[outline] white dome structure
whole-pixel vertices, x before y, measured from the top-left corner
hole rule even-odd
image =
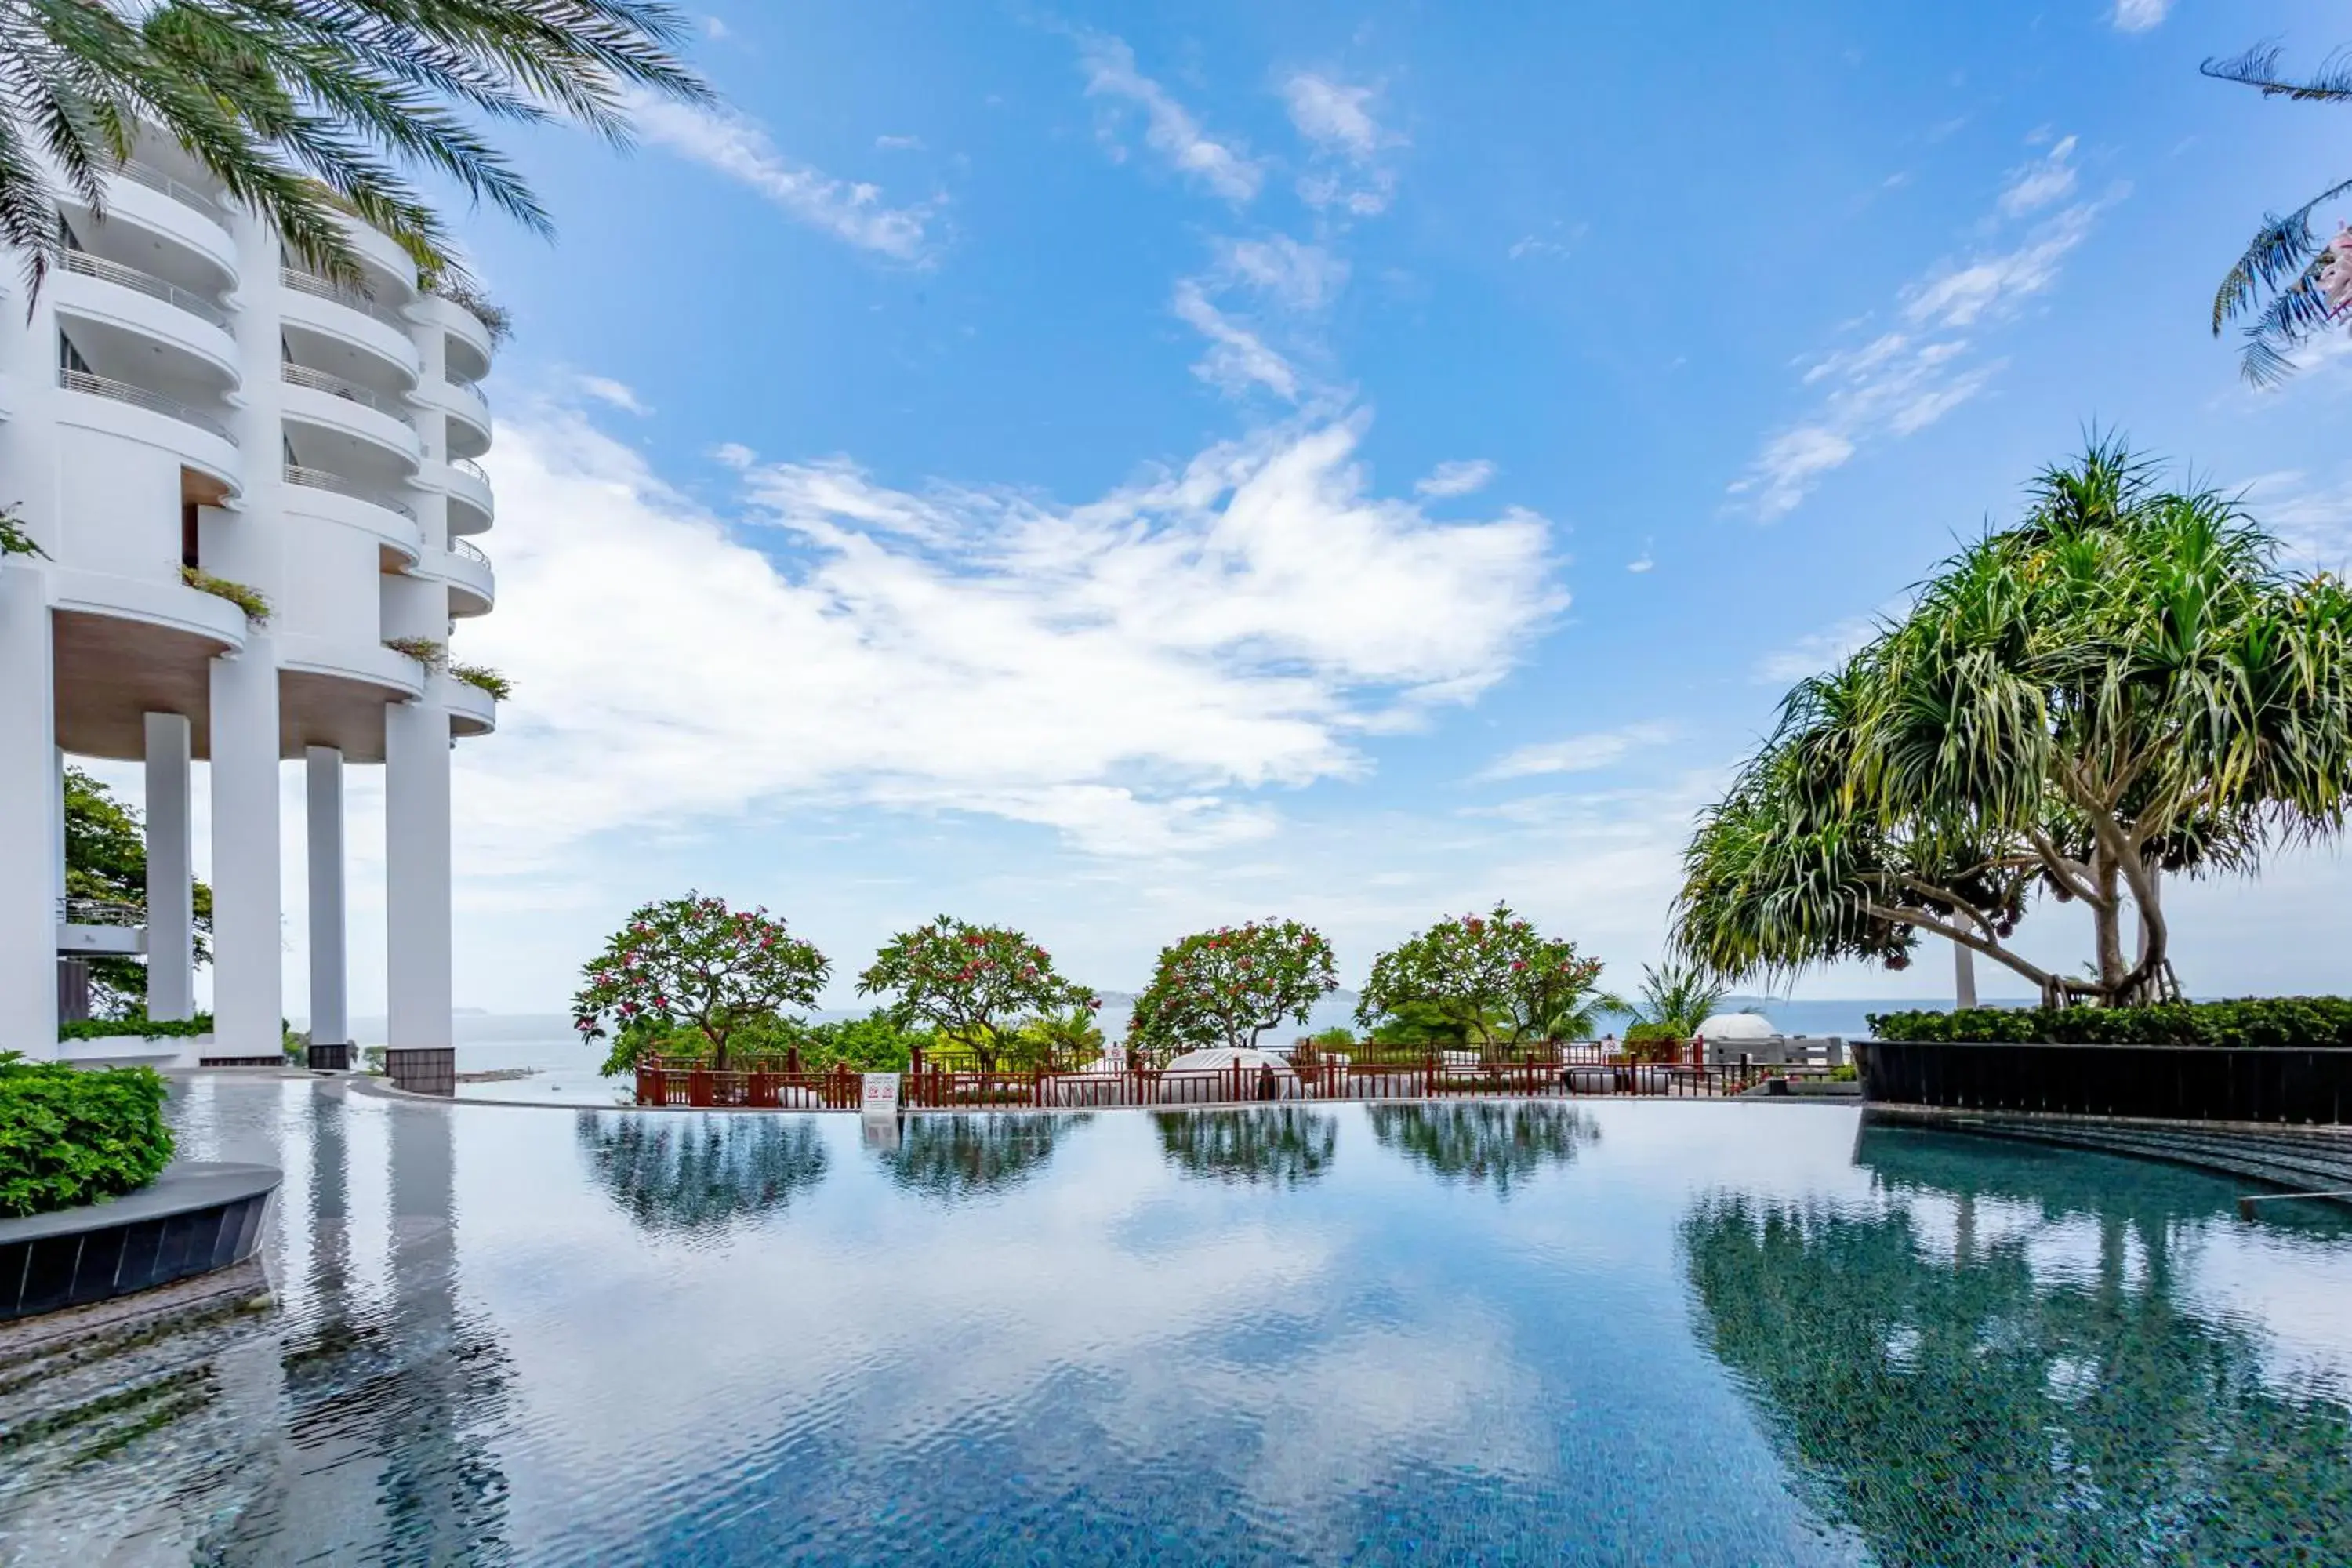
[[[1697,1037],[1709,1042],[1771,1039],[1781,1033],[1763,1014],[1752,1012],[1714,1014],[1705,1020],[1696,1032]]]
[[[1259,1098],[1267,1070],[1274,1074],[1272,1093],[1263,1097],[1286,1100],[1303,1098],[1303,1089],[1294,1070],[1284,1058],[1265,1050],[1220,1047],[1188,1051],[1171,1059],[1164,1070],[1169,1075],[1240,1071],[1244,1082],[1244,1098]]]

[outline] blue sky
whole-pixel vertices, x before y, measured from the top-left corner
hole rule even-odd
[[[554,247],[481,216],[466,236],[519,330],[497,377],[499,609],[457,640],[517,679],[499,737],[460,748],[459,1002],[506,1011],[559,1006],[580,960],[636,900],[693,887],[782,911],[852,973],[888,931],[940,910],[1024,924],[1083,980],[1131,988],[1160,942],[1202,925],[1278,911],[1322,923],[1356,979],[1379,946],[1442,912],[1505,897],[1597,952],[1626,984],[1658,950],[1686,824],[1765,726],[1787,681],[1822,664],[2095,421],[2232,487],[2329,565],[2352,536],[2346,362],[2325,353],[2283,394],[2250,392],[2203,326],[2213,286],[2257,218],[2343,174],[2344,120],[2200,79],[2197,62],[2274,36],[2307,62],[2352,35],[2339,6],[2097,0],[1941,8],[1487,5],[928,6],[866,2],[728,5],[707,15],[694,53],[728,100],[719,113],[652,107],[634,156],[551,132],[517,147],[562,228]],[[2284,862],[2263,887],[2193,889],[2175,912],[2183,979],[2196,992],[2340,988],[2344,871],[2327,854]],[[1801,994],[1932,994],[1946,969],[1811,974]],[[354,919],[357,1002],[381,993],[367,892]],[[2053,957],[2081,949],[2062,910],[2025,929]]]

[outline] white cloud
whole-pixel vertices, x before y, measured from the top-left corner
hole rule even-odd
[[[1805,416],[1768,438],[1747,471],[1727,488],[1758,521],[1772,521],[1796,510],[1825,475],[1843,466],[1873,440],[1905,437],[1931,426],[1982,392],[2007,362],[1977,358],[1977,344],[1967,335],[2013,319],[2025,301],[2055,287],[2066,258],[2087,238],[2098,212],[2126,193],[2121,186],[2102,200],[2081,203],[2047,216],[2009,246],[1940,263],[1897,292],[1899,325],[1857,348],[1835,351],[1811,363],[1801,378],[1804,385],[1822,388],[1822,402]],[[2013,174],[1989,221],[1995,226],[2063,199],[2073,190],[2074,137],[2059,140],[2043,158]]]
[[[650,415],[652,410],[640,400],[633,389],[624,383],[611,378],[593,375],[583,375],[578,378],[579,386],[583,393],[617,409],[642,416]]]
[[[1238,205],[1254,199],[1263,181],[1264,169],[1238,141],[1212,138],[1192,115],[1158,83],[1139,72],[1132,48],[1118,37],[1090,34],[1082,39],[1081,63],[1087,75],[1087,91],[1089,96],[1120,98],[1141,107],[1146,120],[1145,142],[1179,172]]]
[[[1676,738],[1676,731],[1671,724],[1652,722],[1631,725],[1619,730],[1575,735],[1560,741],[1522,747],[1498,760],[1479,776],[1486,780],[1500,780],[1539,775],[1591,772],[1610,767],[1639,749],[1664,744]]]
[[[1570,227],[1560,230],[1558,225],[1554,226],[1563,237],[1555,238],[1528,234],[1513,242],[1507,251],[1507,259],[1517,261],[1530,257],[1564,258],[1573,253],[1576,247],[1589,232],[1590,224],[1580,222]]]
[[[1646,545],[1642,554],[1627,563],[1625,570],[1630,573],[1638,574],[1649,573],[1654,569],[1655,563],[1652,551]]]
[[[2296,564],[2342,574],[2352,568],[2352,484],[2341,484],[2331,489],[2316,485],[2301,470],[2284,470],[2258,475],[2245,485],[2246,504],[2256,520],[2281,538]]]
[[[713,458],[727,467],[740,470],[749,468],[758,455],[751,448],[740,443],[724,442],[712,448],[711,455]]]
[[[707,36],[714,40],[723,40],[730,36],[730,30],[728,25],[718,16],[707,16],[704,19],[704,26]]]
[[[2063,199],[2074,190],[2077,174],[2070,162],[2078,140],[2071,135],[2058,141],[2045,156],[2014,172],[1998,204],[2003,216],[2019,216]]]
[[[737,816],[774,802],[971,813],[1050,826],[1085,851],[1129,856],[1189,850],[1268,834],[1276,818],[1253,792],[1360,773],[1353,736],[1403,715],[1471,700],[1507,671],[1564,598],[1551,586],[1546,523],[1523,511],[1473,524],[1434,524],[1410,503],[1370,495],[1354,456],[1364,417],[1287,426],[1209,448],[1186,465],[1071,508],[994,489],[895,489],[844,459],[750,467],[743,515],[722,520],[665,484],[640,456],[570,413],[545,413],[500,430],[490,465],[500,496],[500,614],[467,626],[467,651],[514,676],[521,693],[478,771],[467,758],[465,862],[478,874],[548,870],[596,833]]]
[[[1360,216],[1383,212],[1394,194],[1395,175],[1384,154],[1405,142],[1403,136],[1383,129],[1370,111],[1380,89],[1349,84],[1304,70],[1288,77],[1282,90],[1294,126],[1315,150],[1314,159],[1297,184],[1300,197],[1318,207],[1339,206]]]
[[[2133,33],[2148,31],[2158,26],[2166,19],[2173,0],[2116,0],[2112,19],[2117,30]]]
[[[1289,310],[1312,312],[1328,306],[1344,287],[1350,270],[1348,262],[1325,248],[1277,235],[1263,240],[1220,240],[1219,275],[1223,279],[1242,283]]]
[[[883,204],[879,188],[870,184],[847,182],[783,157],[757,122],[733,110],[702,109],[641,94],[632,100],[631,111],[645,139],[744,183],[797,219],[854,245],[903,260],[916,260],[924,254],[934,205],[892,206]]]
[[[875,144],[878,151],[925,151],[926,144],[920,136],[884,134],[877,136]]]
[[[1186,279],[1179,281],[1171,306],[1178,316],[1211,340],[1209,353],[1192,367],[1196,374],[1230,395],[1240,395],[1254,386],[1263,386],[1289,402],[1298,401],[1301,382],[1295,366],[1255,332],[1233,320],[1210,300],[1198,279]]]
[[[1484,488],[1496,473],[1496,465],[1486,459],[1455,459],[1443,462],[1415,484],[1416,493],[1433,498],[1452,498],[1468,495]]]
[[[1785,688],[1811,676],[1825,672],[1845,661],[1877,632],[1877,618],[1867,616],[1849,619],[1765,655],[1757,664],[1751,677],[1756,684]]]

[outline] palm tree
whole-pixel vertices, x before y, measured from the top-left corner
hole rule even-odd
[[[2269,214],[2217,291],[2212,310],[2212,331],[2218,338],[2226,323],[2246,314],[2253,318],[2242,330],[2242,374],[2256,384],[2273,384],[2293,372],[2292,351],[2338,321],[2341,303],[2322,288],[2322,271],[2338,260],[2311,228],[2314,210],[2352,190],[2352,179],[2332,185],[2286,215]],[[2311,78],[2293,79],[2279,71],[2280,48],[2263,45],[2228,60],[2206,60],[2200,68],[2207,77],[2256,88],[2265,98],[2283,97],[2295,102],[2352,102],[2352,58],[2341,53],[2329,57]],[[2341,261],[2352,269],[2352,256]]]
[[[358,264],[339,221],[345,212],[394,237],[429,279],[458,275],[443,220],[408,179],[416,171],[446,178],[540,233],[551,232],[550,218],[527,184],[474,124],[477,118],[519,124],[567,119],[623,144],[633,93],[707,102],[711,89],[672,53],[684,35],[684,16],[666,0],[163,0],[131,7],[113,0],[0,0],[0,242],[19,252],[33,285],[62,253],[55,179],[102,212],[105,175],[129,160],[142,123],[171,136],[236,199],[272,223],[302,265],[332,277],[355,279]]]
[[[1656,966],[1644,965],[1643,984],[1633,1008],[1638,1024],[1666,1029],[1678,1040],[1696,1037],[1702,1024],[1717,1011],[1726,992],[1705,966],[1685,957],[1671,957]]]
[[[2159,489],[2151,464],[2095,436],[2081,459],[2040,477],[2023,525],[1985,537],[1946,562],[1909,610],[1833,674],[1800,684],[1786,701],[1780,728],[1702,822],[1685,855],[1677,941],[1717,973],[1788,973],[1810,963],[1863,956],[1902,966],[1922,931],[1942,936],[2027,977],[2049,1002],[2140,1003],[2177,994],[2162,890],[2166,875],[2253,871],[2269,844],[2336,837],[2352,784],[2352,594],[2329,575],[2296,579],[2276,564],[2277,542],[2225,496]],[[2037,891],[2088,907],[2095,947],[2084,974],[2060,974],[2028,961],[2007,942]]]

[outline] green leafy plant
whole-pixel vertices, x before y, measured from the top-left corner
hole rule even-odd
[[[891,994],[887,1014],[902,1028],[924,1022],[947,1039],[964,1045],[977,1057],[983,1071],[995,1071],[1000,1058],[1017,1046],[1024,1021],[1100,1005],[1095,993],[1057,975],[1049,952],[1016,929],[973,925],[945,915],[911,931],[895,934],[857,979],[860,994]]]
[[[1331,945],[1318,931],[1295,920],[1271,919],[1190,935],[1160,950],[1150,982],[1135,1000],[1128,1029],[1129,1045],[1148,1054],[1167,1055],[1206,1045],[1254,1049],[1264,1032],[1288,1019],[1304,1024],[1316,1002],[1338,987]]]
[[[507,0],[454,5],[398,0],[340,0],[331,5],[249,0],[159,0],[133,6],[47,0],[0,9],[13,86],[0,116],[0,240],[19,251],[34,284],[64,250],[52,168],[77,201],[102,213],[107,204],[105,175],[133,156],[142,123],[174,142],[239,204],[263,216],[300,265],[354,282],[362,267],[340,217],[347,210],[400,244],[422,272],[448,278],[458,271],[444,219],[407,174],[421,168],[541,234],[552,232],[547,211],[505,156],[479,133],[474,116],[509,124],[572,121],[618,144],[627,137],[629,106],[643,94],[694,103],[712,101],[710,89],[674,56],[688,20],[665,0]]]
[[[1578,1037],[1591,1033],[1596,1018],[1615,1002],[1596,988],[1602,963],[1579,955],[1573,942],[1547,938],[1503,902],[1486,913],[1448,917],[1376,958],[1356,1015],[1360,1023],[1371,1027],[1414,1008],[1443,1021],[1462,1037],[1486,1046],[1531,1038]]]
[[[454,679],[486,692],[499,701],[509,700],[513,689],[510,680],[496,669],[483,666],[452,662],[447,667],[447,673]]]
[[[217,576],[193,566],[183,566],[182,580],[186,586],[221,598],[236,605],[256,626],[266,625],[271,616],[271,606],[264,595],[248,585]]]
[[[28,555],[47,558],[47,553],[31,536],[13,507],[0,507],[0,556],[16,555]]]
[[[604,1070],[608,1077],[631,1070],[659,1031],[688,1024],[707,1040],[714,1067],[727,1066],[731,1037],[741,1026],[776,1017],[783,1008],[814,1006],[830,973],[830,963],[812,943],[791,936],[783,921],[769,916],[764,909],[732,910],[721,900],[693,893],[640,906],[598,955],[583,966],[583,984],[572,1000],[574,1026],[586,1042],[604,1037],[608,1019],[620,1030]]]
[[[110,1198],[142,1188],[161,1173],[172,1156],[174,1140],[162,1115],[166,1090],[163,1079],[147,1067],[86,1070],[64,1064],[26,1062],[16,1052],[0,1052],[0,1215],[14,1217],[53,1212]]]
[[[129,1037],[155,1038],[194,1037],[211,1033],[215,1023],[211,1014],[200,1014],[184,1020],[155,1020],[136,1014],[119,1017],[63,1021],[58,1026],[59,1040]]]
[[[1685,959],[1671,958],[1655,966],[1644,965],[1643,984],[1630,1009],[1637,1020],[1627,1031],[1626,1039],[1685,1039],[1695,1036],[1705,1020],[1717,1012],[1725,993],[1706,970]]]
[[[2352,1047],[2352,999],[2338,997],[2255,998],[2199,1003],[2175,1002],[2143,1007],[1979,1008],[1946,1012],[1915,1011],[1872,1015],[1867,1021],[1877,1038],[1892,1041],[1987,1043],[2130,1044],[2251,1048],[2277,1047]]]
[[[431,671],[442,667],[446,658],[446,647],[443,642],[425,637],[402,637],[383,639],[383,646],[415,660]]]

